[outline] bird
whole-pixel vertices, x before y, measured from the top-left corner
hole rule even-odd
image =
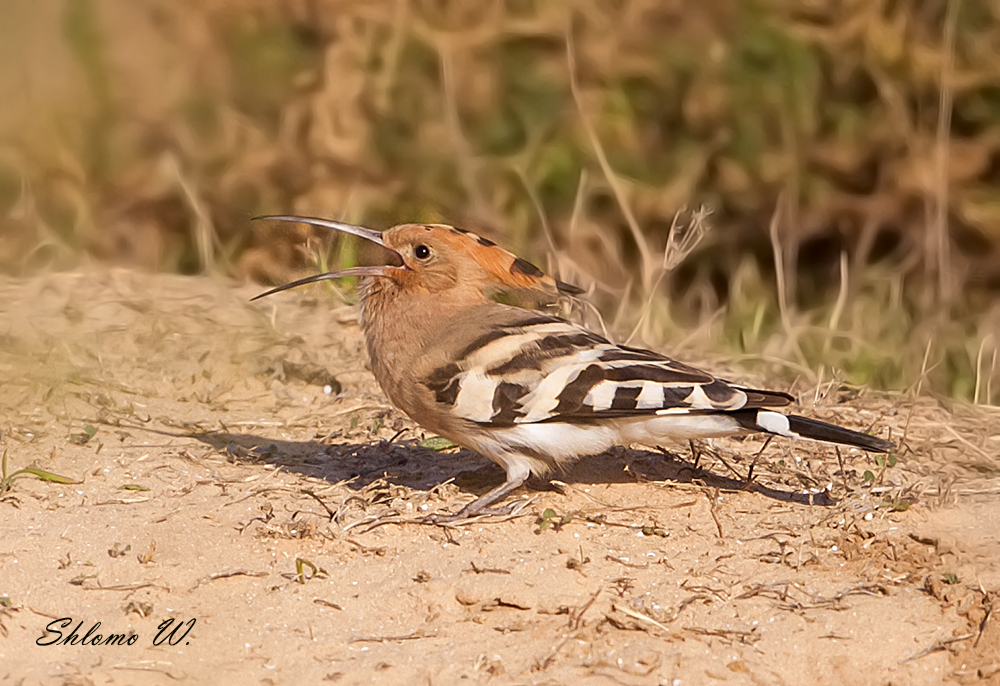
[[[357,236],[384,247],[398,264],[360,266],[313,275],[260,293],[254,300],[309,283],[346,277],[359,277],[360,319],[374,376],[391,403],[425,429],[489,459],[504,469],[506,480],[451,516],[456,520],[499,511],[492,507],[534,475],[542,477],[582,457],[633,444],[658,446],[669,440],[690,440],[752,433],[829,442],[885,454],[894,447],[890,441],[820,421],[777,410],[795,402],[786,392],[750,388],[721,378],[656,352],[614,343],[582,326],[539,309],[509,304],[510,295],[534,294],[528,301],[547,302],[584,292],[544,273],[539,268],[475,233],[442,224],[402,224],[383,231],[316,217],[273,215],[257,219],[307,224]]]

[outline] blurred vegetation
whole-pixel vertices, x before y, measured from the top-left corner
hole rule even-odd
[[[586,288],[612,328],[647,343],[699,344],[713,336],[733,351],[814,383],[835,379],[887,388],[934,390],[977,402],[1000,401],[997,349],[1000,326],[1000,7],[992,0],[734,0],[704,3],[651,0],[493,0],[466,3],[441,0],[215,0],[208,2],[165,0],[15,0],[0,29],[0,268],[15,275],[93,260],[188,273],[215,271],[272,283],[310,266],[308,230],[249,223],[253,215],[278,211],[330,216],[381,228],[403,221],[439,220],[477,230]],[[678,268],[663,272],[661,256],[677,212],[704,205],[712,211],[710,232]],[[354,247],[340,246],[331,260],[354,260]]]

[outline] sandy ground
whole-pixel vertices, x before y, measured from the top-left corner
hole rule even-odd
[[[882,471],[864,454],[775,440],[758,461],[749,490],[744,477],[763,442],[756,438],[706,443],[696,466],[685,445],[626,450],[585,460],[552,483],[536,482],[516,495],[531,500],[519,516],[450,527],[425,523],[426,513],[455,509],[503,479],[500,470],[474,454],[421,447],[423,432],[389,406],[368,372],[354,313],[317,288],[248,304],[256,290],[204,279],[96,271],[0,282],[0,420],[9,473],[31,466],[78,480],[69,485],[18,477],[0,500],[0,682],[16,684],[338,683],[441,684],[833,684],[1000,683],[1000,624],[993,610],[1000,584],[999,425],[996,411],[826,388],[801,390],[804,413],[906,438],[898,463]],[[97,633],[133,639],[131,645],[93,645]]]

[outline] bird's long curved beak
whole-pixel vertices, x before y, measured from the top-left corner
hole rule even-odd
[[[368,228],[336,221],[311,217],[288,215],[268,215],[253,218],[253,221],[264,220],[269,220],[296,223],[302,223],[347,233],[364,238],[386,248],[382,237],[382,233]]]
[[[251,302],[279,292],[300,286],[326,280],[331,280],[346,277],[368,276],[373,277],[390,277],[393,271],[406,268],[387,265],[385,266],[361,266],[318,274],[288,283],[269,290],[251,299]],[[398,252],[386,246],[383,240],[382,233],[368,228],[325,219],[291,215],[269,215],[252,218],[255,220],[268,220],[299,223],[303,223],[355,235],[375,243],[399,256]]]
[[[273,288],[250,299],[251,302],[285,290],[325,280],[331,280],[346,277],[368,276],[385,277],[390,276],[390,271],[401,269],[393,266],[362,266],[318,274],[298,280]]]

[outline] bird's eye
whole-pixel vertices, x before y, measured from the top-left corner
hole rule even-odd
[[[429,247],[423,244],[419,244],[414,247],[414,255],[417,259],[424,260],[430,257],[431,251]]]

